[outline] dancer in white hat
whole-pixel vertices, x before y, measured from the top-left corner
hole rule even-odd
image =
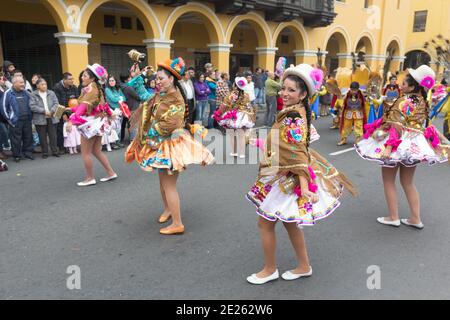
[[[256,120],[256,111],[254,106],[252,106],[249,96],[245,91],[245,90],[248,85],[246,78],[242,77],[236,77],[233,90],[230,96],[226,97],[221,105],[212,117],[217,121],[219,125],[226,129],[233,129],[230,138],[232,152],[231,155],[236,157],[245,158],[245,143],[246,131],[254,127]],[[237,139],[237,149],[236,151],[235,136]]]
[[[283,84],[280,92],[283,100],[284,108],[278,115],[266,141],[263,158],[260,165],[257,181],[248,193],[247,198],[257,207],[258,223],[264,254],[264,268],[259,272],[248,277],[247,281],[253,284],[262,284],[279,278],[276,262],[276,248],[275,227],[276,221],[281,220],[288,233],[298,259],[298,265],[292,270],[285,272],[281,277],[286,280],[292,280],[312,275],[312,269],[310,265],[304,237],[301,228],[305,226],[310,226],[332,214],[340,204],[339,200],[345,187],[355,196],[356,191],[351,182],[325,159],[315,151],[309,148],[311,132],[311,111],[308,100],[322,84],[323,72],[306,64],[302,64],[295,67],[288,68],[283,75]]]
[[[421,220],[420,214],[419,195],[413,181],[417,163],[426,163],[431,165],[448,161],[448,141],[434,126],[429,123],[429,114],[430,110],[427,100],[427,91],[435,85],[435,73],[430,67],[423,65],[416,69],[408,69],[408,73],[400,89],[404,95],[396,100],[392,105],[385,109],[383,117],[365,127],[364,139],[355,145],[357,153],[366,160],[377,162],[382,165],[382,176],[389,213],[389,217],[380,217],[376,220],[381,224],[399,227],[402,223],[420,229],[424,226]],[[400,171],[400,179],[411,210],[409,219],[399,219],[397,196],[395,181],[398,171]]]
[[[98,64],[88,65],[82,75],[82,80],[83,88],[80,96],[78,99],[78,105],[70,110],[74,112],[70,118],[71,123],[77,126],[81,136],[81,152],[86,172],[86,178],[77,184],[81,187],[95,185],[96,181],[93,170],[92,154],[98,159],[108,173],[107,177],[100,179],[103,183],[117,178],[117,175],[112,168],[107,158],[102,152],[102,137],[109,123],[109,118],[113,116],[111,110],[105,102],[104,95],[101,85],[104,84],[108,76],[106,69]]]

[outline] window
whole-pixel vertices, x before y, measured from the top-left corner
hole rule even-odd
[[[137,30],[143,31],[144,29],[142,22],[141,23],[140,19],[137,19]]]
[[[132,28],[132,19],[129,17],[121,17],[121,27],[122,29],[126,29],[131,30]]]
[[[285,35],[282,35],[281,38],[281,43],[286,44],[290,43],[289,42],[289,36]]]
[[[111,15],[104,15],[104,27],[107,28],[113,28],[116,24],[115,16]]]
[[[414,21],[413,32],[425,32],[426,28],[427,16],[427,12],[426,10],[424,11],[417,11],[415,12]]]

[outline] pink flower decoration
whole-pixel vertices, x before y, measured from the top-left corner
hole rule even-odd
[[[106,71],[103,67],[99,66],[96,68],[96,71],[97,73],[100,77],[104,76]]]
[[[433,148],[436,148],[439,144],[440,142],[438,133],[433,125],[431,125],[425,129],[424,135],[431,143]]]
[[[428,89],[432,89],[435,84],[435,80],[430,76],[426,76],[420,83],[420,85]]]
[[[241,87],[245,87],[246,84],[245,81],[241,80],[237,82],[238,86]]]
[[[310,76],[314,82],[314,86],[316,90],[319,89],[322,84],[324,77],[323,72],[321,69],[315,68],[311,71]]]

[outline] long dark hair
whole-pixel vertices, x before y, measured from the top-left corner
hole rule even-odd
[[[89,76],[90,79],[94,79],[94,81],[96,84],[98,88],[99,92],[101,96],[99,97],[101,101],[102,96],[104,101],[105,99],[105,95],[103,86],[100,84],[99,80],[92,71],[88,68],[86,68],[85,71]]]
[[[169,77],[173,77],[174,81],[174,85],[180,92],[182,96],[184,101],[185,109],[184,120],[186,120],[188,118],[189,114],[189,106],[188,106],[186,94],[177,77],[173,75],[170,71],[166,70],[165,68],[159,67],[157,71],[162,71]]]
[[[111,75],[108,77],[108,81],[105,85],[105,87],[110,89],[114,89],[118,91],[120,90],[120,87],[118,79],[115,76]],[[116,81],[116,85],[113,87],[110,86],[109,81],[112,78]]]
[[[426,117],[427,115],[426,122],[426,127],[428,127],[429,123],[429,113],[430,107],[427,100],[427,93],[424,87],[419,84],[410,74],[407,74],[405,80],[409,87],[414,87],[414,88],[411,93],[420,94],[423,98],[426,105]]]
[[[304,107],[305,107],[307,122],[307,147],[309,147],[310,141],[310,130],[312,114],[311,109],[309,103],[309,95],[310,97],[306,83],[300,77],[293,75],[288,75],[285,80],[288,79],[296,83],[298,88],[300,89],[300,93],[302,94],[302,93],[306,92],[306,96],[305,97],[301,102]],[[288,113],[288,116],[295,118],[296,117],[301,116],[296,112],[292,113]]]

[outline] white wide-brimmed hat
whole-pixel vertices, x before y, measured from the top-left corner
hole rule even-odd
[[[422,86],[428,90],[434,87],[435,83],[436,76],[435,72],[428,66],[426,65],[422,65],[416,69],[409,68],[408,71],[411,76]]]
[[[246,78],[244,77],[236,77],[235,79],[235,83],[239,89],[244,90],[248,84],[248,82]]]
[[[92,71],[97,78],[99,80],[100,84],[105,84],[107,81],[108,77],[108,73],[106,69],[102,66],[99,64],[95,63],[92,65],[88,65],[87,68]]]
[[[283,82],[287,76],[292,75],[297,76],[303,80],[307,86],[309,96],[311,96],[321,87],[323,79],[323,72],[321,69],[315,68],[308,64],[300,64],[296,66],[291,65],[288,69],[286,69],[283,75]]]

